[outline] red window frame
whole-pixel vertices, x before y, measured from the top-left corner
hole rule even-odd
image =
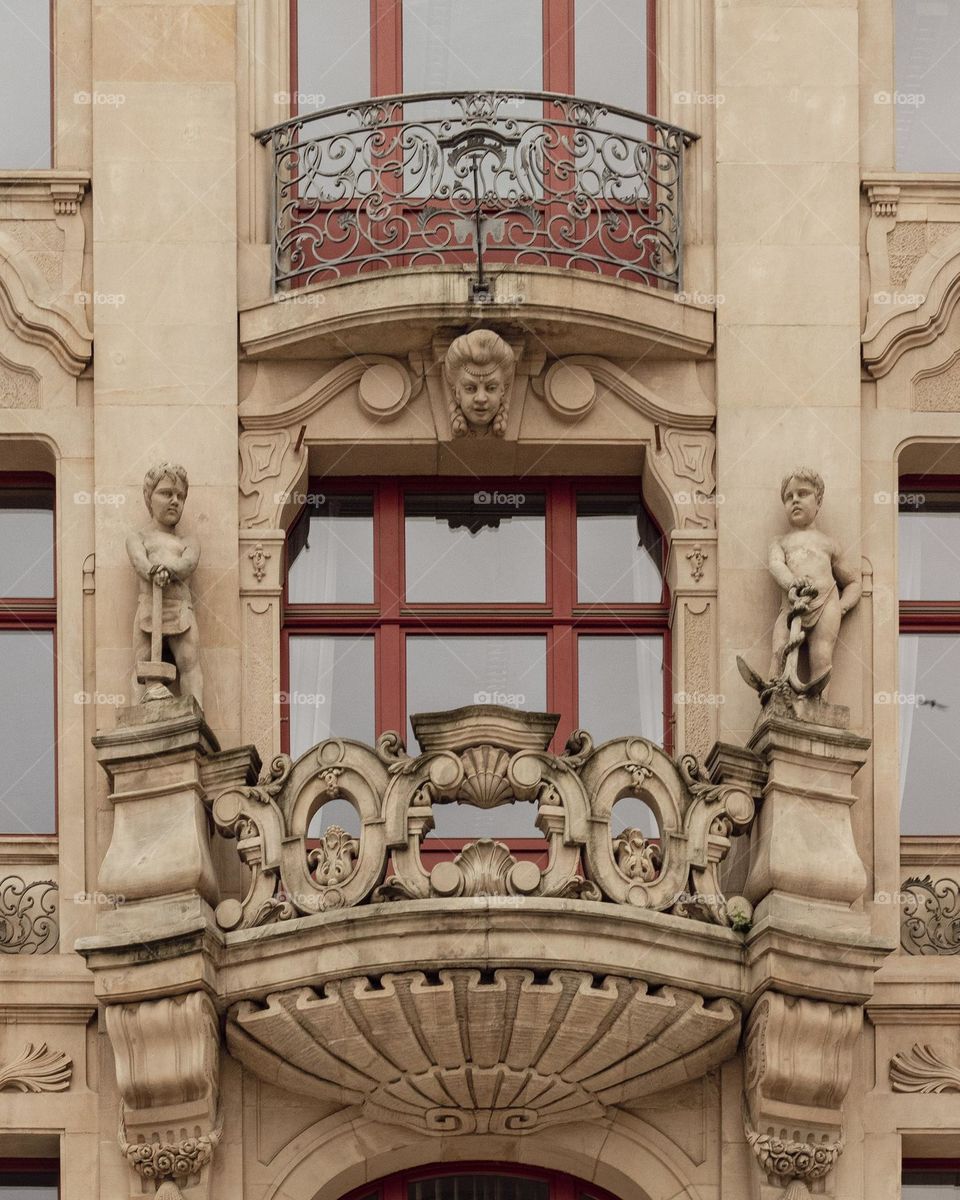
[[[60,1161],[54,1158],[22,1158],[0,1157],[0,1187],[13,1186],[18,1183],[22,1186],[42,1186],[55,1188],[57,1197],[61,1195],[60,1178]],[[22,1176],[35,1176],[28,1185],[22,1182]],[[15,1179],[19,1175],[21,1179]]]
[[[371,97],[396,95],[412,90],[403,83],[403,62],[402,0],[368,0],[370,8],[371,45],[370,54]],[[575,62],[575,0],[543,0],[543,92],[576,95]],[[651,115],[656,112],[656,0],[643,0],[646,4],[647,82],[646,111]],[[298,0],[289,0],[291,117],[298,114],[297,97],[299,93],[298,30]],[[585,97],[599,100],[603,97]]]
[[[547,638],[547,709],[561,714],[553,749],[559,751],[578,725],[577,636],[581,634],[625,634],[658,636],[663,638],[663,724],[665,748],[669,754],[672,742],[672,689],[668,591],[665,578],[660,603],[585,603],[577,600],[576,527],[577,492],[618,492],[643,501],[639,481],[605,477],[505,479],[466,480],[462,478],[413,477],[384,479],[346,478],[311,480],[310,492],[329,495],[374,492],[374,604],[290,604],[285,563],[283,604],[281,737],[283,750],[289,753],[289,638],[294,634],[375,636],[375,734],[390,730],[405,732],[407,720],[404,639],[410,633],[504,634],[545,633]],[[455,489],[517,491],[525,487],[546,493],[546,587],[544,603],[488,604],[404,603],[404,496],[407,492],[436,493]],[[305,505],[294,523],[309,519],[310,505]],[[666,547],[663,532],[650,516],[660,535],[665,557]]]
[[[468,1160],[464,1161],[440,1163],[399,1172],[360,1186],[343,1196],[340,1200],[407,1200],[407,1189],[410,1184],[436,1178],[464,1175],[496,1175],[547,1183],[549,1187],[549,1200],[619,1200],[612,1193],[589,1182],[563,1172],[513,1163]]]
[[[0,490],[42,490],[50,492],[53,511],[53,526],[51,546],[53,559],[53,576],[52,597],[0,597],[0,630],[24,630],[53,632],[52,684],[53,688],[54,788],[53,802],[54,808],[53,830],[44,833],[5,831],[0,817],[0,839],[16,838],[31,839],[55,837],[59,832],[58,766],[57,757],[58,733],[58,700],[57,681],[59,676],[56,632],[58,599],[56,517],[56,490],[54,477],[44,472],[0,472]]]

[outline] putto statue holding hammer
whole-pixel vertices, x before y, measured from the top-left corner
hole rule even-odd
[[[771,542],[768,567],[784,593],[780,612],[774,628],[770,677],[765,681],[740,658],[736,659],[743,678],[759,692],[762,705],[776,695],[788,702],[799,697],[822,698],[832,670],[834,652],[843,616],[857,604],[861,595],[860,572],[846,560],[837,542],[815,526],[824,495],[824,480],[810,468],[799,468],[781,481],[781,497],[791,529]],[[808,676],[804,681],[800,673],[800,648],[807,644]]]
[[[176,533],[188,491],[187,472],[179,465],[164,462],[150,468],[144,478],[143,495],[151,520],[143,529],[129,533],[126,543],[127,553],[139,578],[139,598],[134,623],[135,668],[133,690],[143,700],[168,698],[173,694],[167,685],[179,677],[180,696],[193,696],[201,707],[203,683],[199,662],[199,640],[189,581],[199,563],[200,547],[195,537]],[[176,665],[162,660],[165,639]]]

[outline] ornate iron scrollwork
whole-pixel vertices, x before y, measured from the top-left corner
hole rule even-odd
[[[274,184],[273,270],[275,287],[307,285],[397,266],[436,266],[462,263],[471,252],[513,265],[575,268],[655,286],[680,287],[681,268],[683,150],[697,136],[646,114],[563,96],[540,93],[483,92],[396,96],[296,117],[257,135],[272,148]]]
[[[57,945],[59,934],[57,917],[58,887],[54,881],[44,880],[27,882],[18,876],[8,876],[0,881],[0,953],[44,954],[52,951]]]
[[[942,878],[934,882],[929,875],[922,878],[914,877],[907,879],[901,887],[902,902],[901,945],[907,953],[915,955],[950,955],[960,953],[960,883],[951,878]]]

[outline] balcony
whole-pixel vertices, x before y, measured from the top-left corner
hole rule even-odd
[[[374,351],[418,337],[426,345],[437,322],[473,319],[480,304],[499,319],[531,321],[572,342],[568,352],[611,352],[611,329],[623,353],[673,353],[700,358],[713,344],[713,312],[685,302],[683,294],[683,186],[685,151],[697,135],[651,116],[573,97],[535,92],[395,95],[296,117],[255,135],[270,153],[272,302],[241,312],[241,341],[250,357]]]

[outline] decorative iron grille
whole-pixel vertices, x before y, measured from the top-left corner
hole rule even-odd
[[[309,285],[397,267],[473,265],[479,290],[498,267],[544,266],[580,270],[668,289],[681,287],[683,153],[695,135],[650,116],[573,97],[530,92],[427,93],[388,97],[296,117],[255,135],[273,154],[273,277],[275,290]]]

